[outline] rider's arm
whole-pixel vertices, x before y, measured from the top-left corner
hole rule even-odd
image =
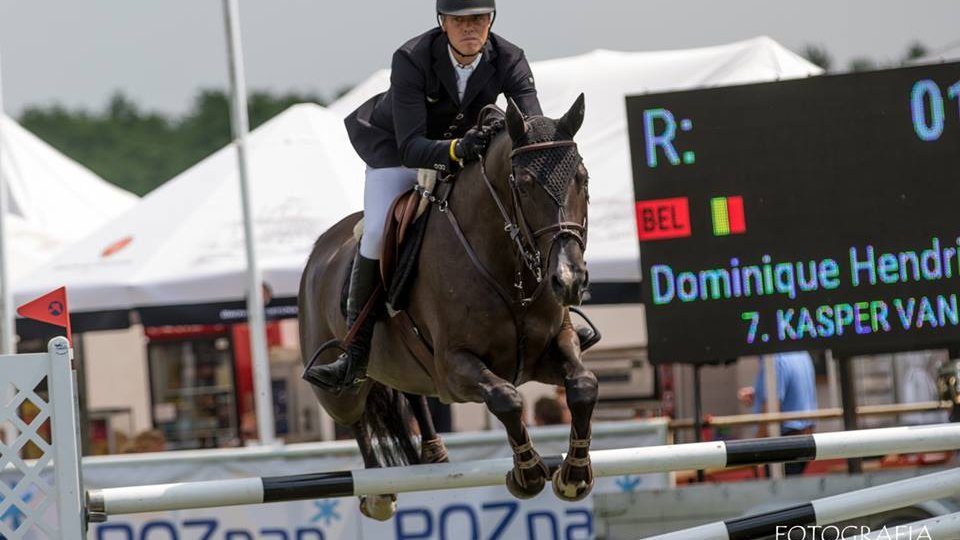
[[[395,133],[402,165],[409,168],[423,168],[450,171],[453,164],[450,155],[451,140],[431,140],[426,137],[427,123],[426,101],[424,84],[425,76],[403,51],[397,51],[393,56],[391,79],[391,91],[393,95],[393,114]]]
[[[524,114],[528,116],[543,114],[539,102],[531,69],[525,57],[521,55],[517,61],[509,69],[505,78],[504,94],[513,100]]]

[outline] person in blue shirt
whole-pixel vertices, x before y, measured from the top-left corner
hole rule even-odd
[[[812,357],[807,351],[775,354],[777,392],[781,412],[814,411],[818,409],[816,392],[815,373]],[[740,401],[753,408],[754,413],[767,412],[764,364],[761,360],[754,386],[741,388],[738,394]],[[809,434],[813,432],[814,422],[810,420],[792,420],[781,423],[781,435],[785,436],[792,435]],[[787,475],[802,474],[807,462],[786,463],[785,470]],[[765,427],[761,425],[760,433],[765,433]]]

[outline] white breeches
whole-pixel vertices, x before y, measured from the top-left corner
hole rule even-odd
[[[364,217],[363,232],[360,244],[360,254],[364,257],[370,259],[380,259],[383,233],[386,221],[386,216],[390,206],[396,198],[416,185],[417,181],[417,170],[403,167],[379,168],[373,168],[367,167],[366,171],[364,191]]]

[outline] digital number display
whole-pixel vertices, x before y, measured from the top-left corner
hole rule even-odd
[[[627,97],[627,107],[650,359],[655,362],[703,363],[768,352],[820,349],[860,352],[905,350],[960,343],[960,105],[960,62],[772,83]]]

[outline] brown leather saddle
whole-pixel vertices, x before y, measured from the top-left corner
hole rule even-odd
[[[417,191],[411,190],[397,198],[392,205],[385,226],[380,263],[381,274],[384,284],[392,284],[394,276],[398,269],[397,265],[400,261],[403,247],[412,229],[413,224],[417,217],[417,211],[422,198]]]

